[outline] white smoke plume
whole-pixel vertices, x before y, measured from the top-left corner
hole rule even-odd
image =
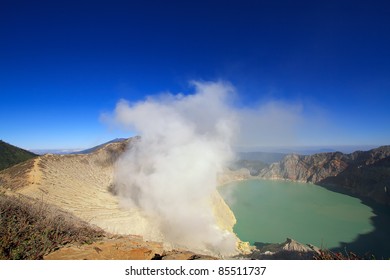
[[[116,122],[141,136],[140,140],[119,159],[116,169],[115,182],[119,195],[128,207],[137,207],[156,220],[166,240],[191,249],[207,249],[224,255],[234,253],[236,245],[236,236],[218,227],[211,203],[211,198],[217,187],[217,175],[224,170],[227,163],[233,159],[232,144],[252,133],[250,130],[262,125],[268,120],[266,114],[272,113],[278,123],[285,123],[290,126],[297,114],[293,110],[288,110],[272,105],[262,106],[260,110],[236,109],[232,103],[236,95],[235,90],[230,84],[223,82],[194,82],[195,93],[190,95],[175,94],[165,94],[158,97],[150,97],[143,101],[132,103],[122,100],[117,105],[114,116]]]
[[[230,146],[233,130],[235,126],[235,116],[231,112],[226,102],[233,89],[223,83],[204,84],[196,83],[196,93],[192,95],[173,95],[167,94],[158,98],[150,98],[145,101],[132,104],[121,100],[116,107],[115,115],[118,122],[139,133],[142,139],[119,160],[116,171],[116,183],[120,196],[126,199],[128,205],[140,208],[159,222],[161,230],[167,240],[190,248],[207,249],[223,254],[232,253],[235,248],[235,238],[233,234],[220,229],[216,224],[211,203],[211,197],[217,186],[217,174],[222,171],[224,166],[233,156]]]

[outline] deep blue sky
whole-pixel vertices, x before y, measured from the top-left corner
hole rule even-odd
[[[0,0],[0,139],[25,148],[86,148],[119,136],[130,136],[125,132],[113,130],[99,120],[102,113],[111,112],[120,98],[136,101],[148,95],[168,90],[172,92],[191,92],[188,82],[192,80],[227,80],[235,86],[240,95],[240,105],[245,106],[268,99],[302,104],[307,107],[318,108],[325,116],[327,122],[338,129],[330,129],[326,141],[322,143],[310,142],[310,136],[304,145],[369,145],[390,144],[390,1],[249,1],[245,0],[229,1],[96,1],[36,1]]]

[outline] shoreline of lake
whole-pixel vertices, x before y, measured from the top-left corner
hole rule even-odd
[[[326,249],[330,249],[340,251],[348,250],[349,251],[357,251],[361,254],[367,253],[370,251],[380,258],[387,258],[389,255],[390,249],[385,246],[384,250],[378,250],[379,247],[384,247],[380,243],[386,240],[387,233],[390,233],[389,227],[384,224],[390,216],[385,214],[389,212],[386,207],[381,207],[384,208],[379,210],[380,206],[371,203],[367,206],[367,202],[356,198],[347,194],[342,194],[336,191],[327,189],[319,185],[305,183],[303,184],[306,186],[310,186],[335,194],[330,197],[344,197],[347,201],[351,199],[356,204],[360,204],[370,208],[373,215],[365,217],[367,218],[372,226],[369,230],[367,225],[364,231],[355,233],[354,239],[348,238],[343,240],[339,240],[338,244],[331,243],[324,246]],[[260,178],[252,178],[231,182],[219,186],[219,191],[226,194],[226,187],[233,184],[239,185],[243,182],[250,182],[257,181],[265,183],[269,183],[273,182],[277,184],[281,182],[298,185],[303,183],[299,182],[295,182],[290,180],[271,180]],[[267,242],[269,241],[261,237],[257,238],[257,240],[245,240],[248,239],[237,231],[236,227],[240,226],[240,221],[242,218],[239,213],[237,215],[237,209],[229,203],[229,199],[224,197],[235,215],[237,220],[235,231],[239,238],[245,241],[260,242]],[[318,242],[306,242],[293,234],[287,233],[279,240],[273,240],[272,243],[278,243],[283,241],[287,237],[293,238],[303,243],[316,243],[313,245],[326,245],[324,244],[318,244]],[[352,216],[346,219],[347,223],[349,218],[353,220],[357,218]],[[343,227],[343,223],[341,223],[340,227]],[[333,211],[330,209],[326,210],[332,212]],[[354,206],[359,208],[359,205]],[[240,185],[238,188],[242,189]],[[330,236],[326,236],[327,239]]]

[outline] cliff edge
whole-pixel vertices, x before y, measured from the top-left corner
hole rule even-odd
[[[367,151],[358,151],[348,154],[344,154],[340,152],[324,153],[303,156],[295,154],[288,155],[278,163],[274,163],[260,171],[259,177],[267,179],[283,179],[302,182],[314,183],[341,192],[363,198],[368,198],[373,200],[378,203],[390,205],[390,146],[383,146],[378,148]]]

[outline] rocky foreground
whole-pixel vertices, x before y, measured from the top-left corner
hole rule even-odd
[[[74,245],[63,247],[43,257],[46,260],[193,260],[197,259],[208,260],[217,259],[216,257],[199,254],[185,250],[165,250],[162,243],[150,241],[144,241],[142,237],[130,235],[126,236],[108,237],[90,244],[80,245]]]
[[[66,246],[43,257],[46,260],[216,260],[224,257],[219,257],[196,253],[188,250],[175,249],[171,250],[166,250],[162,243],[156,242],[144,241],[142,237],[138,236],[121,236],[117,237],[108,237],[90,244],[82,245],[74,245]],[[251,250],[228,258],[232,259],[303,259],[313,259],[321,255],[321,250],[313,245],[305,245],[287,237],[286,242],[279,244],[257,244],[258,247],[253,246]]]

